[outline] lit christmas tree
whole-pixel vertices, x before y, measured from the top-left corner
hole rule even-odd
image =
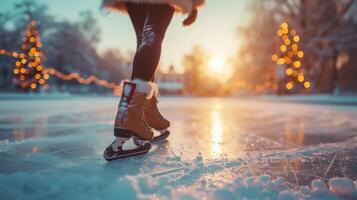
[[[274,54],[271,59],[278,64],[280,69],[283,73],[278,74],[279,78],[279,84],[278,90],[283,93],[295,93],[305,89],[309,89],[311,87],[311,83],[307,80],[306,76],[306,72],[302,65],[302,61],[301,61],[304,56],[304,52],[299,48],[300,37],[294,29],[290,29],[288,23],[282,23],[280,27],[277,32],[277,35],[281,38],[282,42],[279,54]]]
[[[43,54],[42,49],[42,44],[40,40],[40,36],[36,29],[36,21],[32,20],[27,27],[24,39],[23,40],[21,53],[18,56],[19,60],[15,62],[15,66],[13,71],[14,75],[14,83],[24,88],[30,88],[33,90],[38,90],[42,85],[45,88],[49,88],[45,81],[49,79],[49,74],[45,71],[43,66],[41,65]]]

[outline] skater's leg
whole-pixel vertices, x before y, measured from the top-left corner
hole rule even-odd
[[[125,5],[134,29],[136,36],[137,43],[136,47],[138,51],[138,49],[142,41],[142,38],[144,26],[148,12],[148,8],[147,4],[139,4],[128,2],[126,2]],[[131,79],[133,79],[133,74],[136,74],[136,70],[138,70],[138,68],[133,67],[132,71],[132,75]]]
[[[115,122],[114,134],[116,137],[115,141],[107,147],[104,153],[104,158],[109,160],[146,153],[150,150],[151,146],[149,142],[153,137],[153,132],[144,118],[144,111],[147,99],[152,99],[154,92],[154,88],[151,82],[159,61],[161,52],[161,46],[165,33],[174,13],[174,9],[168,5],[149,5],[146,14],[143,32],[144,33],[140,34],[140,25],[142,17],[138,17],[135,9],[129,5],[129,10],[135,31],[137,35],[137,39],[139,44],[137,50],[133,63],[133,74],[131,82],[124,82],[123,91],[119,105],[117,115]],[[126,149],[124,145],[131,137],[135,142],[134,149]]]
[[[174,9],[168,5],[149,5],[148,12],[144,27],[142,42],[135,57],[133,66],[135,70],[133,70],[133,77],[136,78],[154,82],[154,75],[158,65],[161,53],[161,48],[164,37],[167,29],[170,23],[174,13]],[[170,125],[170,123],[160,112],[157,105],[158,101],[157,97],[158,91],[156,84],[152,84],[156,89],[155,95],[149,100],[145,108],[145,119],[149,126],[159,131],[160,131],[160,135],[154,137],[153,141],[162,140],[166,139],[169,135],[169,131],[167,130]]]
[[[139,46],[135,55],[133,63],[133,70],[132,79],[139,79],[147,81],[151,81],[157,68],[160,59],[162,42],[164,38],[167,29],[170,23],[173,16],[174,10],[170,5],[162,4],[156,4],[154,5],[148,5],[148,9],[143,31],[141,44]]]
[[[137,49],[141,43],[144,26],[146,19],[148,11],[148,6],[145,4],[139,4],[127,2],[126,1],[125,5],[134,29],[136,35],[137,43]]]

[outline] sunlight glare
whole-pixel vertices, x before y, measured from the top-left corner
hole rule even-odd
[[[209,65],[210,67],[210,71],[211,69],[213,73],[220,72],[220,70],[222,70],[224,66],[224,59],[220,57],[213,57],[210,61]]]
[[[224,82],[230,78],[232,74],[232,70],[230,66],[228,65],[223,57],[219,56],[214,56],[216,57],[212,57],[209,61],[207,71],[208,75],[212,76],[213,77],[222,82]]]

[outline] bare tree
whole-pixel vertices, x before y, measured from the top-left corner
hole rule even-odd
[[[356,51],[357,45],[357,31],[355,17],[356,19],[357,0],[316,0],[312,1],[308,0],[256,0],[251,3],[250,10],[252,14],[251,20],[248,26],[242,28],[243,35],[245,39],[243,48],[242,57],[243,63],[251,68],[254,66],[259,66],[256,71],[264,72],[270,64],[269,58],[272,54],[272,48],[278,48],[274,44],[273,34],[279,23],[286,22],[297,30],[301,38],[300,44],[305,53],[303,61],[304,68],[317,91],[338,91],[339,85],[341,79],[338,67],[339,58],[343,54],[350,54]],[[258,38],[265,38],[265,46]],[[249,57],[254,59],[248,59]]]
[[[307,56],[304,61],[309,72],[312,80],[315,80],[315,88],[330,88],[330,91],[334,91],[339,90],[338,81],[339,83],[337,64],[337,59],[340,52],[349,51],[357,47],[357,36],[356,25],[350,22],[347,15],[350,15],[350,11],[356,6],[357,0],[316,0],[312,1],[302,0],[271,0],[275,4],[274,8],[275,18],[287,21],[294,26],[297,30],[301,32],[302,40],[302,46],[305,51]],[[329,85],[323,82],[324,76],[328,76],[329,81],[327,81]]]

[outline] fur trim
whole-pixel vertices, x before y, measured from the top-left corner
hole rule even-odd
[[[158,99],[159,95],[159,89],[157,84],[153,82],[151,82],[152,85],[154,89],[154,92],[153,97],[157,97]]]
[[[192,10],[201,6],[205,3],[205,0],[103,0],[102,5],[102,7],[105,7],[112,10],[121,11],[125,11],[126,9],[124,3],[125,2],[129,2],[136,3],[141,4],[139,3],[158,4],[169,4],[173,7],[174,7],[177,12],[188,13],[192,12]]]
[[[147,99],[150,99],[154,96],[155,92],[155,88],[151,82],[145,81],[139,79],[135,79],[131,81],[132,83],[136,84],[136,90],[134,90],[138,93],[143,93],[147,95]]]

